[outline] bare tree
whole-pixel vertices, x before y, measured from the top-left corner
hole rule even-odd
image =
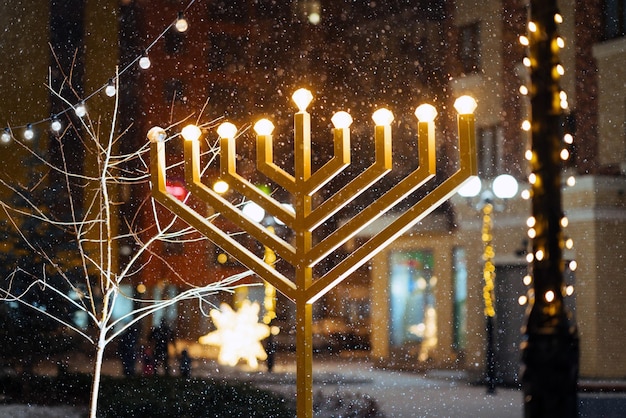
[[[123,292],[122,285],[147,266],[150,260],[160,256],[154,249],[155,243],[162,241],[183,242],[204,239],[188,227],[182,227],[175,217],[164,218],[149,194],[132,215],[119,220],[119,190],[124,187],[139,186],[147,190],[149,183],[148,163],[145,159],[148,149],[147,144],[130,153],[120,154],[118,144],[125,134],[117,134],[118,95],[107,135],[103,133],[100,121],[93,121],[88,114],[77,119],[78,125],[69,125],[55,137],[59,143],[60,163],[56,164],[14,137],[16,146],[20,146],[45,169],[45,174],[33,184],[26,186],[17,184],[6,174],[0,179],[0,183],[25,203],[21,206],[1,199],[0,206],[29,253],[37,254],[38,266],[17,265],[3,282],[0,291],[0,300],[26,305],[72,330],[93,345],[95,351],[90,408],[90,418],[96,416],[103,357],[106,347],[131,326],[159,310],[185,300],[197,299],[203,312],[208,305],[207,296],[220,291],[232,291],[240,279],[253,273],[246,272],[200,287],[192,285],[174,297],[164,300],[137,299]],[[71,157],[63,150],[63,137],[71,128],[79,132],[85,150],[96,162],[96,168],[76,173],[69,168]],[[57,251],[51,246],[42,245],[23,229],[24,219],[57,231],[72,242],[71,251]],[[62,179],[63,193],[56,189],[53,193],[66,199],[64,217],[59,216],[33,197],[32,190],[58,186],[46,186],[46,178],[54,175]],[[34,292],[44,293],[58,301],[63,301],[71,310],[82,312],[89,320],[89,327],[85,329],[76,325],[69,316],[49,310],[26,296]],[[113,317],[113,307],[121,299],[131,300],[137,308],[119,318]],[[121,245],[130,241],[134,243],[134,252],[124,261],[118,260],[117,253]],[[138,222],[139,211],[150,214],[151,226]],[[216,146],[210,146],[207,159],[212,160],[217,152]],[[73,106],[58,93],[53,92],[70,110]],[[17,285],[17,276],[28,278],[25,285]],[[77,199],[76,188],[82,189]],[[205,126],[216,123],[211,120]]]

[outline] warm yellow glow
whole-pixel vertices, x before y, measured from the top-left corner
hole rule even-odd
[[[389,126],[394,119],[393,113],[386,108],[382,108],[377,110],[373,113],[372,118],[377,126]]]
[[[529,44],[529,39],[525,35],[521,35],[519,38],[520,45],[521,44],[525,46],[528,46]]]
[[[175,23],[175,27],[178,32],[182,33],[187,31],[189,27],[187,20],[184,17],[181,12],[178,17]]]
[[[220,264],[225,264],[228,260],[228,256],[224,253],[220,253],[217,257],[217,262]]]
[[[142,294],[146,292],[147,288],[144,283],[141,283],[137,285],[136,289],[139,294]]]
[[[577,268],[577,262],[575,260],[571,260],[569,264],[569,268],[571,271],[575,271]]]
[[[218,346],[220,349],[218,359],[219,364],[234,366],[241,360],[246,361],[249,366],[254,369],[258,368],[258,360],[265,360],[267,355],[260,341],[270,335],[270,329],[267,325],[258,322],[260,307],[259,303],[252,303],[246,299],[236,313],[229,305],[224,303],[220,305],[220,310],[216,309],[211,310],[210,315],[217,329],[199,338],[199,344]]]
[[[560,64],[559,63],[556,67],[556,72],[561,76],[565,74],[565,70],[563,66]]]
[[[472,97],[467,95],[465,95],[456,99],[454,103],[454,107],[460,115],[464,115],[473,114],[476,108],[477,108],[477,104],[476,100]]]
[[[225,122],[225,123],[220,124],[217,130],[218,135],[222,138],[234,138],[236,134],[237,130],[236,126],[233,124],[229,122]]]
[[[534,32],[533,33],[537,31],[537,26],[535,22],[530,21],[528,24],[528,28],[530,32]]]
[[[534,257],[532,253],[528,253],[526,256],[526,259],[528,263],[531,263],[534,259]]]
[[[521,306],[525,306],[528,301],[528,299],[526,295],[521,295],[518,299],[518,304]]]
[[[522,62],[525,67],[530,67],[531,65],[531,61],[529,57],[524,57]]]
[[[551,302],[553,302],[555,298],[555,294],[554,291],[550,290],[545,293],[545,300],[550,303]]]
[[[574,286],[572,285],[567,285],[565,291],[567,296],[571,296],[574,292]]]
[[[420,122],[430,122],[435,119],[437,115],[437,111],[435,107],[429,104],[423,104],[418,106],[415,111],[415,115]]]
[[[222,180],[217,180],[213,185],[213,189],[216,193],[221,194],[225,193],[229,190],[229,186],[230,187],[228,183]]]
[[[573,239],[569,238],[565,241],[565,247],[568,249],[572,249],[574,244]]]
[[[528,218],[527,217],[526,225],[529,227],[534,227],[536,224],[536,218],[532,216]]]
[[[157,126],[150,129],[147,134],[147,138],[148,138],[150,142],[154,143],[163,142],[166,138],[167,136],[165,130],[162,128]]]
[[[532,150],[526,150],[524,156],[527,161],[531,161],[533,155]]]
[[[536,237],[536,230],[533,228],[529,228],[528,232],[527,233],[528,237],[532,239]]]
[[[570,155],[568,150],[566,149],[562,149],[560,153],[560,158],[564,161],[568,160]]]
[[[186,125],[181,131],[181,134],[183,138],[187,141],[195,141],[199,139],[201,135],[201,131],[199,127],[195,125],[191,124],[188,124],[190,125]]]
[[[524,96],[528,94],[528,89],[525,85],[521,85],[519,88],[519,92]]]
[[[531,127],[531,122],[529,120],[525,120],[522,122],[521,129],[527,132],[530,131]]]
[[[573,176],[569,176],[566,181],[567,186],[572,187],[576,184],[576,178]]]
[[[530,184],[535,184],[537,180],[537,177],[535,173],[531,173],[528,178]]]
[[[332,116],[331,121],[336,129],[345,129],[350,127],[353,121],[353,120],[350,114],[344,111],[339,111]]]
[[[560,222],[561,226],[565,228],[566,227],[568,226],[569,222],[567,217],[562,217]]]
[[[523,279],[523,283],[527,286],[529,286],[532,282],[532,276],[528,275],[525,275]]]
[[[302,88],[297,90],[297,91],[293,93],[292,98],[298,108],[300,112],[305,112],[307,108],[311,101],[312,101],[313,97],[312,93],[308,89]]]
[[[264,118],[256,122],[254,126],[254,131],[258,134],[256,135],[264,136],[271,135],[274,129],[274,127],[273,123],[269,120]]]
[[[524,189],[521,193],[521,195],[522,199],[527,200],[531,198],[531,191],[527,189]]]
[[[563,22],[563,18],[561,14],[557,13],[554,16],[554,21],[558,24],[562,23]]]
[[[568,134],[565,134],[563,138],[564,142],[568,144],[572,144],[573,142],[573,136],[571,134],[567,133]]]
[[[556,42],[558,47],[562,49],[563,48],[565,47],[565,42],[563,38],[561,37],[557,37]]]
[[[535,254],[535,258],[539,261],[543,260],[544,256],[544,254],[543,250],[537,250]]]

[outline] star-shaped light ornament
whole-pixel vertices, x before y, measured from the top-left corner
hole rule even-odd
[[[248,300],[244,300],[240,308],[235,312],[228,304],[222,303],[219,310],[215,309],[211,310],[210,315],[217,329],[199,338],[199,344],[212,345],[220,347],[218,358],[218,363],[223,365],[236,366],[240,359],[245,360],[250,367],[254,369],[258,368],[258,360],[265,360],[267,355],[260,341],[270,335],[270,327],[259,322],[260,305],[256,302],[252,303]]]

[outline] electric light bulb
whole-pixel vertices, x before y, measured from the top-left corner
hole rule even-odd
[[[569,238],[565,241],[565,247],[568,249],[572,249],[574,244],[573,239]]]
[[[555,298],[555,294],[554,291],[550,290],[545,293],[545,300],[550,303],[551,302],[553,302]]]
[[[556,67],[556,71],[559,75],[563,76],[565,74],[565,70],[563,66],[560,64],[559,63]]]
[[[535,254],[535,258],[539,261],[543,260],[544,256],[544,254],[543,250],[537,250]]]
[[[390,125],[394,118],[393,113],[385,108],[381,108],[373,113],[372,118],[377,126],[386,126]]]
[[[563,18],[561,14],[557,13],[554,16],[554,21],[558,24],[562,23],[563,22]]]
[[[529,31],[534,33],[535,32],[537,31],[537,27],[536,23],[531,21],[531,22],[528,23],[528,27]]]
[[[150,129],[147,134],[147,138],[152,142],[154,143],[163,142],[166,138],[167,137],[166,132],[163,128],[157,126]]]
[[[236,134],[237,130],[236,126],[233,124],[229,122],[225,122],[220,125],[219,126],[217,130],[218,135],[222,138],[234,138]]]
[[[526,295],[521,295],[518,299],[518,303],[520,306],[524,306],[528,301],[528,299]]]
[[[568,218],[564,216],[563,218],[562,216],[560,223],[563,228],[567,227],[569,223]]]
[[[11,133],[9,128],[5,128],[1,135],[0,136],[0,141],[3,143],[7,143],[11,141]]]
[[[531,122],[529,120],[525,120],[522,122],[521,129],[527,132],[530,131],[531,127]]]
[[[519,92],[523,95],[524,95],[524,96],[528,94],[528,89],[525,85],[521,85],[519,88]]]
[[[529,286],[532,282],[532,276],[528,275],[525,275],[523,279],[523,283],[527,286]]]
[[[532,150],[526,150],[525,153],[525,158],[527,161],[531,161],[532,159],[533,154]]]
[[[565,42],[563,38],[561,37],[557,37],[556,40],[557,46],[562,49],[565,45]]]
[[[531,198],[531,191],[527,189],[526,189],[522,191],[521,194],[522,199],[527,200]]]
[[[76,105],[74,109],[76,116],[80,117],[81,118],[85,116],[87,112],[86,108],[85,103],[81,101],[80,103]]]
[[[576,270],[577,268],[577,262],[575,260],[571,260],[569,264],[569,268],[572,272]]]
[[[25,140],[32,140],[34,136],[34,132],[31,124],[29,124],[26,126],[26,130],[25,130],[23,135]]]
[[[266,119],[261,119],[255,123],[254,127],[254,131],[260,136],[264,136],[271,135],[274,129],[274,125],[273,124],[270,120]]]
[[[465,181],[461,187],[457,192],[460,196],[465,197],[473,197],[477,196],[480,192],[482,187],[482,182],[478,176],[472,176]]]
[[[531,173],[528,177],[529,183],[534,185],[536,183],[537,179],[537,175],[535,173]]]
[[[467,95],[465,95],[456,99],[453,105],[457,112],[461,115],[473,114],[476,108],[477,108],[477,104],[476,100],[472,97]]]
[[[564,142],[568,144],[572,144],[573,142],[573,137],[570,133],[566,133],[563,138]]]
[[[566,181],[567,186],[572,187],[576,184],[576,178],[573,176],[569,176]]]
[[[62,128],[62,125],[60,121],[56,118],[55,117],[51,123],[51,130],[56,133],[60,132]]]
[[[429,104],[422,104],[416,108],[415,112],[415,116],[417,117],[420,122],[430,122],[435,119],[437,115],[437,111],[435,107]]]
[[[534,260],[534,257],[532,253],[528,253],[526,256],[526,260],[529,264],[530,263]]]
[[[110,80],[106,88],[105,89],[105,93],[108,97],[112,97],[115,96],[116,92],[116,88],[115,83],[113,80]]]
[[[182,33],[187,31],[189,26],[187,21],[184,17],[183,13],[179,12],[177,19],[175,23],[175,27],[178,32]]]
[[[567,296],[571,296],[574,292],[574,286],[572,285],[567,285],[565,291]]]
[[[536,236],[536,230],[533,228],[529,228],[527,234],[529,238],[534,239]]]
[[[569,151],[566,149],[562,149],[560,153],[560,158],[564,161],[568,160],[569,158]]]
[[[521,35],[519,38],[520,45],[521,44],[525,46],[528,46],[529,44],[529,39],[525,35]]]
[[[353,121],[353,120],[350,114],[344,111],[339,111],[332,116],[331,121],[336,129],[345,129],[350,127]]]
[[[526,222],[526,225],[531,228],[535,226],[536,224],[536,218],[532,216],[528,218]]]
[[[312,101],[313,97],[312,93],[306,89],[302,88],[297,90],[297,91],[293,93],[292,98],[298,108],[300,112],[305,112],[307,108],[311,101]]]
[[[202,133],[200,129],[200,128],[195,125],[192,124],[188,124],[190,125],[186,125],[181,131],[181,134],[183,138],[187,141],[197,141],[200,137]]]
[[[522,62],[525,67],[531,67],[531,61],[529,57],[524,57]]]
[[[145,69],[146,69],[150,68],[151,64],[151,62],[147,54],[140,58],[139,63],[140,68]]]

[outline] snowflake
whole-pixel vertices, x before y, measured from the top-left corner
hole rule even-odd
[[[212,345],[220,347],[218,358],[218,364],[234,366],[242,359],[246,361],[249,366],[256,369],[259,365],[257,360],[265,360],[267,355],[260,341],[270,335],[270,329],[267,325],[258,322],[259,318],[260,305],[256,302],[252,303],[245,299],[236,313],[229,305],[224,303],[220,305],[220,309],[212,309],[210,314],[217,329],[199,338],[200,344]]]

